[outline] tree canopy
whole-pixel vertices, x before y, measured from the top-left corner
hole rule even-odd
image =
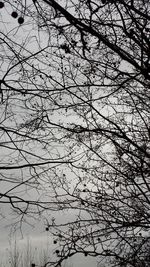
[[[35,219],[41,218],[46,226],[45,230],[54,236],[54,244],[58,247],[55,251],[53,260],[46,265],[59,266],[67,258],[79,253],[88,256],[97,257],[99,262],[103,266],[110,266],[145,267],[149,266],[150,194],[150,8],[147,0],[77,0],[55,1],[51,0],[7,1],[2,0],[0,4],[0,14],[2,26],[0,32],[0,49],[1,69],[0,94],[1,98],[0,107],[0,137],[1,153],[0,158],[1,204],[9,204],[15,215],[13,226]],[[61,223],[55,216],[59,211],[62,217]]]

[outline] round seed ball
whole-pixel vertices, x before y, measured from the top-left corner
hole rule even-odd
[[[24,23],[24,18],[23,17],[19,17],[18,20],[18,22],[20,25]]]
[[[1,0],[0,3],[0,9],[4,7],[4,4]]]
[[[11,15],[13,18],[17,18],[18,17],[18,13],[15,11],[14,10],[11,14]]]

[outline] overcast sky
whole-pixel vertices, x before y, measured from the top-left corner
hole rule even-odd
[[[29,242],[32,248],[33,252],[34,255],[38,255],[40,251],[48,251],[47,255],[53,255],[54,251],[56,248],[53,244],[53,240],[50,236],[48,232],[44,231],[44,229],[41,231],[41,224],[39,228],[37,226],[34,230],[28,231],[28,234],[24,234],[22,237],[21,234],[16,235],[10,234],[10,230],[3,224],[5,223],[1,221],[0,228],[0,263],[4,263],[8,261],[9,250],[10,251],[11,250],[10,245],[11,244],[12,244],[12,248],[14,247],[13,243],[16,239],[17,247],[21,250],[19,251],[25,250]],[[80,255],[76,255],[68,260],[65,265],[67,267],[96,267],[97,265],[97,261],[98,259],[87,256],[87,257]],[[38,264],[38,259],[34,262]]]
[[[18,231],[17,235],[12,233],[11,224],[11,218],[9,215],[8,217],[9,209],[6,203],[5,205],[1,205],[1,214],[4,216],[0,218],[0,255],[1,261],[9,260],[8,259],[8,252],[10,249],[10,242],[12,242],[16,239],[18,247],[22,249],[27,243],[28,238],[30,241],[30,243],[33,248],[40,248],[47,247],[47,243],[48,243],[48,247],[51,253],[54,248],[53,241],[51,237],[49,237],[49,233],[45,231],[44,227],[44,223],[37,223],[34,228],[30,227],[27,225],[23,225],[22,229],[23,233],[21,235],[21,231]],[[94,258],[78,255],[69,260],[67,267],[95,267],[96,265],[96,259]],[[0,14],[2,24],[5,28],[4,31],[5,33],[10,32],[13,28],[13,22],[14,24],[14,28],[16,29],[16,33],[18,33],[17,25],[17,21],[13,20],[13,19],[10,15],[11,10],[8,9],[6,3],[6,7],[4,11],[3,10],[3,15]],[[1,190],[4,194],[6,188],[4,188],[2,182],[1,183]],[[0,156],[3,157],[3,152],[1,149],[0,154],[1,152]],[[63,220],[62,219],[60,215],[60,220]],[[59,217],[58,215],[58,219],[59,221]]]

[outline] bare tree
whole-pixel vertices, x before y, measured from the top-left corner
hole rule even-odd
[[[148,1],[144,0],[132,1],[119,0],[85,1],[70,1],[37,0],[26,2],[19,0],[10,3],[6,1],[0,4],[4,14],[6,9],[11,16],[6,15],[8,21],[15,19],[17,29],[4,23],[4,29],[1,33],[1,56],[2,60],[1,97],[1,145],[4,155],[1,160],[1,168],[2,183],[10,183],[10,189],[1,194],[1,203],[9,202],[22,220],[29,215],[37,217],[42,215],[47,222],[46,227],[54,236],[54,244],[59,245],[53,262],[47,263],[58,267],[66,259],[77,253],[97,257],[106,265],[115,266],[149,266],[149,241],[150,215],[149,210],[150,200],[149,196],[150,188],[149,176],[150,172],[150,128],[149,124],[150,116],[150,17],[150,10]],[[72,216],[64,216],[60,224],[55,217],[49,216],[49,212],[62,211],[71,212]]]

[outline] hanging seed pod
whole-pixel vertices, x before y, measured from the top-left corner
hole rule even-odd
[[[15,11],[14,10],[11,14],[11,15],[13,18],[17,18],[18,17],[18,13]]]
[[[4,6],[4,4],[1,0],[0,2],[0,8],[1,10]]]
[[[23,17],[19,17],[18,20],[18,22],[20,25],[24,23],[24,18]]]

